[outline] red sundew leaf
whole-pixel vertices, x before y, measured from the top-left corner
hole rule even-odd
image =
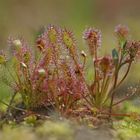
[[[119,26],[118,24],[115,28],[115,32],[120,39],[124,39],[128,36],[129,32],[129,28],[127,26],[119,24]]]
[[[50,43],[54,44],[57,43],[58,38],[57,40],[58,36],[58,32],[56,27],[51,25],[52,26],[48,27],[48,38],[50,42]]]
[[[61,40],[64,45],[68,48],[71,48],[75,46],[75,40],[73,36],[73,33],[67,30],[68,29],[63,29],[61,33]]]
[[[96,47],[94,46],[99,47],[101,46],[101,31],[97,29],[91,28],[87,28],[84,32],[83,38],[88,41],[89,45],[91,45],[93,48],[93,46]]]

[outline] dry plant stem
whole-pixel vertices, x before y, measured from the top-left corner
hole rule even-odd
[[[114,99],[115,92],[113,91],[111,95],[111,99],[109,111],[109,119],[111,116],[110,115],[112,112],[112,107]],[[116,71],[115,78],[114,82],[113,89],[115,89],[117,83],[118,75],[118,71]]]
[[[115,93],[115,91],[121,84],[125,79],[127,76],[130,70],[132,62],[130,62],[128,66],[127,70],[124,76],[118,84],[117,83],[118,76],[117,76],[119,72],[119,69],[116,75],[115,82],[114,81],[113,91],[111,91],[112,95],[111,97],[110,110],[109,111],[111,114],[112,110],[113,104]],[[110,115],[109,117],[111,117]],[[119,68],[120,70],[120,67]],[[125,98],[125,100],[126,100],[126,99]],[[123,99],[123,101],[124,101],[124,100]],[[121,102],[122,102],[122,101],[121,100]]]

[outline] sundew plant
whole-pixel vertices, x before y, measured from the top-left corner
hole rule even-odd
[[[89,94],[89,101],[92,105],[93,106],[97,107],[100,111],[103,110],[106,103],[109,102],[108,109],[111,116],[112,111],[112,107],[124,101],[136,93],[135,91],[133,94],[126,95],[126,97],[125,98],[121,100],[116,102],[115,99],[116,90],[123,82],[126,78],[134,61],[139,58],[140,54],[140,42],[131,40],[128,39],[129,31],[128,27],[127,27],[123,25],[117,25],[115,29],[115,33],[118,40],[118,43],[117,48],[112,49],[112,54],[110,55],[99,57],[98,54],[98,50],[101,46],[101,33],[99,30],[91,28],[86,29],[85,33],[84,34],[84,38],[87,42],[89,49],[90,54],[93,60],[94,70],[94,80],[92,84],[89,89],[90,89]],[[120,76],[122,72],[121,69],[125,68],[124,72],[125,71],[123,76]]]
[[[104,113],[105,110],[110,118],[113,113],[113,107],[126,100],[134,94],[126,95],[126,97],[116,102],[116,90],[123,82],[126,78],[134,61],[139,58],[140,54],[140,42],[138,41],[128,39],[129,32],[128,28],[122,25],[118,25],[115,29],[115,34],[118,40],[117,47],[113,49],[110,55],[103,56],[99,56],[99,48],[101,48],[101,32],[97,29],[92,28],[88,28],[84,31],[83,38],[86,42],[89,49],[89,54],[87,54],[83,51],[79,54],[77,46],[74,36],[72,32],[64,28],[65,29],[52,25],[47,27],[37,39],[33,47],[29,47],[29,45],[23,39],[19,38],[9,38],[8,43],[12,54],[2,51],[1,50],[0,57],[0,61],[1,67],[5,68],[8,74],[11,78],[11,81],[5,83],[13,89],[14,94],[8,106],[9,108],[13,107],[12,103],[16,95],[19,94],[23,103],[25,106],[26,110],[32,110],[32,109],[44,106],[46,109],[51,105],[53,109],[63,115],[69,114],[78,108],[88,108],[92,113],[93,107],[97,109],[99,113]],[[85,69],[88,57],[92,57],[94,75],[94,79],[91,85],[86,81]],[[123,68],[123,76],[119,74],[122,73]]]

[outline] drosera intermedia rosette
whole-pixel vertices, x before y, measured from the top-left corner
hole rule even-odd
[[[96,109],[99,114],[105,113],[110,116],[113,115],[113,107],[128,99],[128,96],[121,100],[117,101],[115,97],[117,88],[121,85],[126,78],[132,66],[132,62],[140,56],[140,41],[134,41],[129,38],[129,31],[127,27],[123,25],[118,25],[115,29],[115,33],[119,43],[117,47],[112,50],[112,55],[107,55],[99,56],[98,50],[101,46],[101,31],[95,28],[87,28],[84,33],[83,37],[87,44],[89,49],[89,55],[88,55],[82,50],[79,56],[76,40],[73,33],[70,30],[53,25],[49,25],[38,37],[34,45],[35,48],[31,47],[27,44],[25,40],[21,38],[9,38],[9,46],[12,51],[12,56],[11,54],[8,60],[4,52],[0,52],[0,64],[6,68],[11,76],[12,81],[9,85],[13,90],[14,92],[19,94],[24,105],[27,110],[33,110],[36,108],[40,108],[45,107],[46,111],[50,105],[54,112],[55,111],[62,115],[66,115],[68,112],[73,111],[80,107],[84,108],[86,106],[90,111],[92,115],[96,114],[95,111]],[[94,74],[92,79],[89,84],[85,79],[86,62],[90,55],[91,56],[93,65],[92,69]],[[10,107],[12,104],[15,94],[10,102]],[[9,59],[8,65],[6,65]]]

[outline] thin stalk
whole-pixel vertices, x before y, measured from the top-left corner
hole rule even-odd
[[[109,88],[110,81],[110,77],[107,77],[106,81],[103,92],[105,93],[104,99],[103,102],[103,106],[105,104],[109,97],[108,89],[109,91],[108,87]]]
[[[124,76],[121,80],[117,85],[117,87],[120,86],[127,76],[130,70],[132,62],[131,63],[130,62],[127,70]]]
[[[116,67],[115,74],[115,78],[113,88],[110,92],[111,94],[112,92],[111,97],[111,100],[110,105],[109,112],[111,115],[112,110],[112,107],[114,99],[115,93],[114,89],[116,89],[118,77],[119,72],[121,64],[123,60],[123,53],[121,52],[120,56],[120,60]],[[110,115],[109,118],[111,117]],[[112,91],[112,90],[113,90],[114,91]]]
[[[97,61],[98,57],[97,50],[97,46],[94,46],[94,55],[96,56],[91,56],[95,58],[93,65],[94,65],[95,73],[94,72],[95,77],[94,75],[95,79],[94,81],[95,83],[95,89],[96,87],[95,91],[96,89],[96,93],[95,98],[96,98],[95,101],[97,98],[97,102],[100,102],[99,99],[100,101],[100,83],[98,79],[97,81],[97,76],[96,63],[95,62]],[[99,103],[97,103],[97,104],[98,104]]]
[[[111,99],[109,111],[109,119],[111,116],[110,115],[112,111],[112,107],[114,99],[115,93],[114,91],[110,93],[113,93],[111,95]],[[118,68],[115,73],[115,78],[113,87],[113,91],[116,87],[118,78],[118,72],[119,74]]]
[[[16,95],[18,94],[15,92],[12,97],[9,103],[6,113],[9,114],[10,114],[10,111],[11,107],[10,107],[12,104],[14,100]]]
[[[124,76],[119,83],[117,83],[118,75],[119,71],[121,67],[120,68],[122,60],[121,58],[120,62],[116,75],[115,82],[114,83],[113,90],[111,92],[112,94],[110,106],[110,114],[112,111],[113,103],[115,92],[115,91],[122,83],[126,78],[130,70],[132,62],[129,63],[127,70]]]

